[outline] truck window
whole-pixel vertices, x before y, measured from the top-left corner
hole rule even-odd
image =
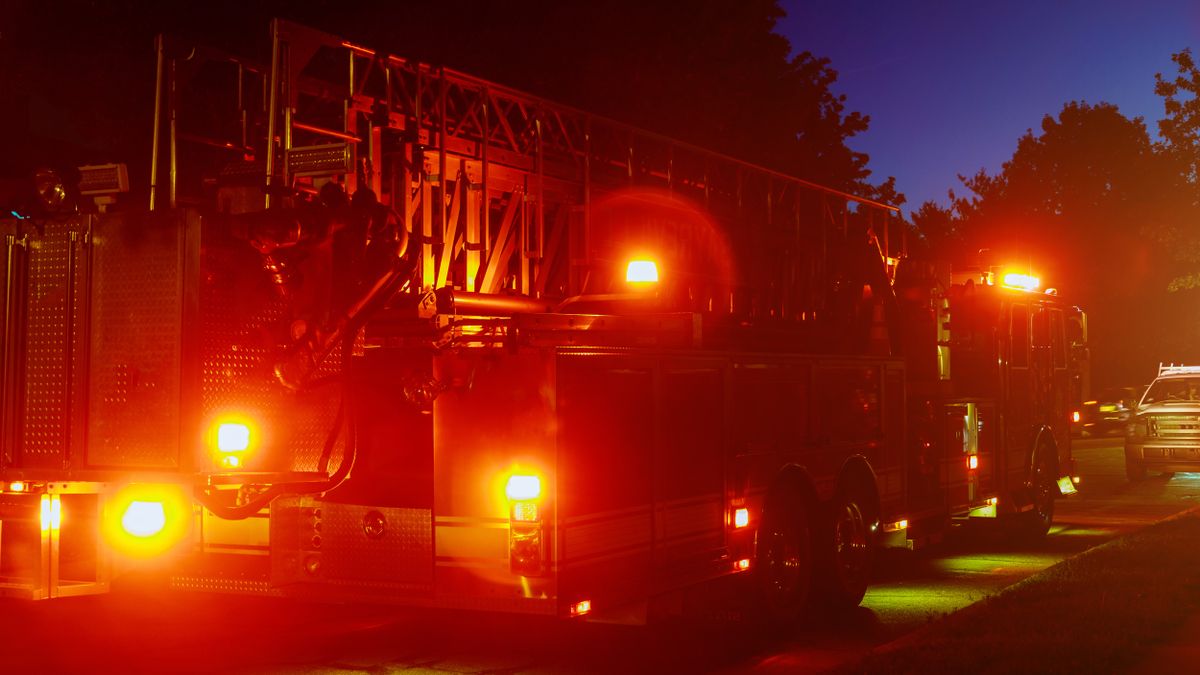
[[[1032,346],[1044,348],[1051,346],[1050,334],[1049,315],[1048,311],[1044,308],[1033,311],[1032,320]]]
[[[1023,368],[1028,366],[1029,338],[1029,325],[1028,306],[1021,304],[1012,304],[1011,309],[1010,338],[1010,366]]]
[[[1050,321],[1052,354],[1053,364],[1054,368],[1065,368],[1067,364],[1066,344],[1064,326],[1063,313],[1061,309],[1055,308],[1050,310]]]

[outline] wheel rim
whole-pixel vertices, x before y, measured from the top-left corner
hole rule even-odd
[[[1034,478],[1034,511],[1041,522],[1048,523],[1053,515],[1053,499],[1054,482],[1048,465],[1044,461],[1038,463]]]
[[[798,594],[807,574],[804,541],[796,524],[773,522],[764,530],[764,553],[761,557],[763,562],[760,568],[768,595],[777,604],[785,604],[792,601]]]
[[[834,524],[834,539],[835,571],[844,588],[853,589],[865,584],[868,573],[869,559],[869,546],[867,525],[860,509],[855,502],[847,502],[841,507]]]

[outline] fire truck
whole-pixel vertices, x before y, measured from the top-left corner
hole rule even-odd
[[[704,582],[736,576],[768,617],[787,619],[818,599],[835,607],[858,605],[868,585],[873,548],[933,538],[950,523],[977,516],[1012,520],[1014,533],[1045,534],[1057,497],[1074,491],[1068,426],[1087,338],[1082,312],[1026,278],[960,274],[903,258],[894,209],[455,71],[381,53],[305,26],[274,21],[270,64],[159,38],[149,210],[125,204],[128,176],[122,165],[80,167],[78,185],[63,185],[51,171],[37,176],[38,205],[6,214],[0,439],[0,591],[34,599],[106,592],[117,578],[147,571],[182,589],[594,618],[644,609]]]

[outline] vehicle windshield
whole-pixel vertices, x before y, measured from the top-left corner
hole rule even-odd
[[[1152,384],[1141,401],[1141,405],[1160,403],[1189,402],[1200,402],[1200,377],[1159,379]]]

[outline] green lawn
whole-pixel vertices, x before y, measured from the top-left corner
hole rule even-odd
[[[882,648],[842,672],[889,673],[1085,673],[1110,672],[1132,665],[1156,643],[1172,636],[1181,622],[1200,610],[1200,515],[1187,513],[1108,543],[1053,566],[992,597],[939,621],[896,643]]]

